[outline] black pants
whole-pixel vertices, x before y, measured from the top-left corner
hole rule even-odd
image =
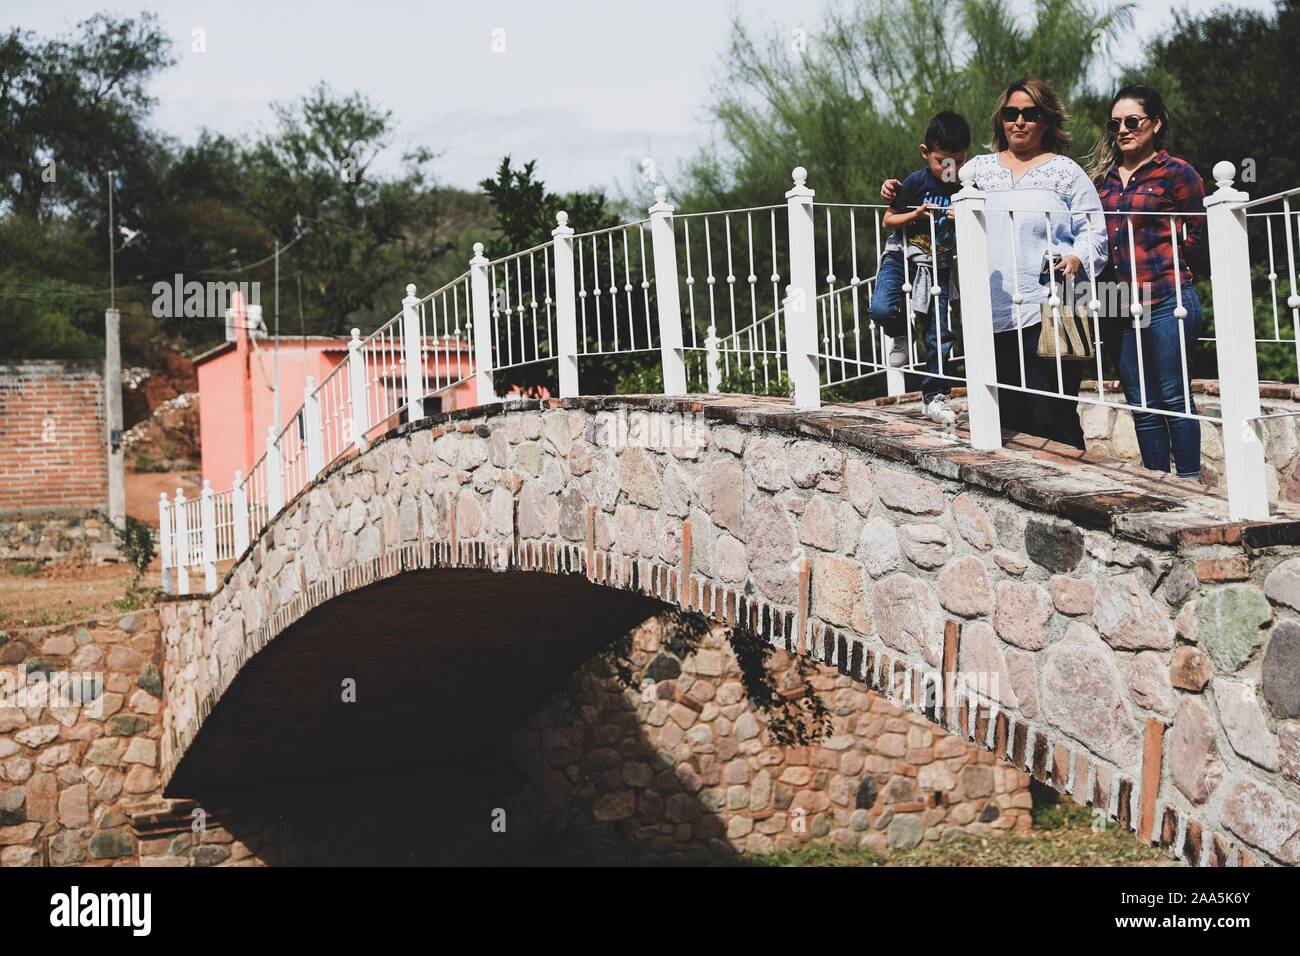
[[[1077,397],[1086,362],[1061,361],[1062,382],[1058,384],[1056,361],[1038,357],[1037,348],[1041,324],[1023,327],[1019,335],[1015,329],[994,334],[997,379],[1000,384],[1020,385],[1020,335],[1023,342],[1026,387]],[[1040,437],[1084,449],[1085,443],[1077,409],[1077,403],[1068,399],[1054,398],[999,388],[999,403],[1002,428]]]

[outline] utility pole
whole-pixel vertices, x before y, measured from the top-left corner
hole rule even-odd
[[[273,396],[274,404],[273,413],[276,436],[280,433],[282,425],[281,418],[281,391],[279,349],[280,342],[279,277],[279,265],[280,243],[276,236],[274,246],[274,354],[273,358],[274,370],[274,392]]]
[[[124,455],[122,441],[123,428],[121,356],[120,345],[120,314],[115,301],[115,227],[113,209],[113,173],[108,173],[108,198],[109,206],[108,229],[110,260],[110,306],[105,313],[105,338],[104,391],[106,426],[108,478],[108,512],[111,521],[119,528],[125,527]]]

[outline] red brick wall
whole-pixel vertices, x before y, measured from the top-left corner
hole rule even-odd
[[[91,362],[31,361],[0,366],[0,511],[23,509],[103,507],[107,501],[107,454],[101,365]],[[52,429],[46,430],[47,420],[52,421]]]

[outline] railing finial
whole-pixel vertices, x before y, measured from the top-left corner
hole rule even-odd
[[[556,212],[556,222],[559,227],[568,227],[568,212],[561,210]]]
[[[1236,166],[1230,161],[1224,160],[1215,164],[1212,170],[1212,174],[1216,184],[1220,189],[1232,189],[1234,183],[1236,172]]]
[[[406,287],[407,298],[416,298],[417,285],[413,283],[408,283]]]
[[[657,202],[665,202],[667,195],[667,187],[661,184],[656,186],[654,190],[654,196]]]
[[[360,340],[360,329],[355,327],[351,329],[351,338],[354,340]]]
[[[808,174],[806,168],[801,166],[797,166],[792,171],[792,178],[793,182],[796,187],[805,187]]]

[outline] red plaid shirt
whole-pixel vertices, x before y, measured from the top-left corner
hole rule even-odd
[[[1125,188],[1115,167],[1097,187],[1107,221],[1110,258],[1116,281],[1133,282],[1135,261],[1140,294],[1149,294],[1153,304],[1176,295],[1170,220],[1173,216],[1178,246],[1178,263],[1184,288],[1189,287],[1194,273],[1201,273],[1207,253],[1204,208],[1205,189],[1202,178],[1189,163],[1160,149],[1152,159],[1134,172]],[[1132,222],[1134,256],[1130,255],[1128,226]],[[1144,215],[1110,215],[1135,211]]]

